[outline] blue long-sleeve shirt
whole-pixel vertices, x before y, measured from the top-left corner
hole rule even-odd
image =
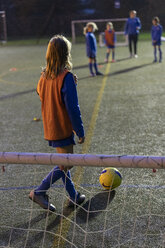
[[[125,35],[128,35],[126,34],[131,35],[138,34],[140,29],[141,29],[141,23],[139,18],[137,17],[133,18],[128,18],[128,19],[125,26]]]
[[[153,41],[155,41],[157,45],[160,45],[161,43],[161,38],[163,29],[161,25],[159,24],[157,25],[153,25],[151,31],[152,42]]]
[[[68,73],[65,78],[64,81],[64,83],[61,91],[63,102],[64,102],[70,119],[72,124],[73,129],[78,137],[84,137],[84,130],[82,121],[81,116],[81,114],[79,106],[77,93],[76,84],[74,80],[73,75],[72,73]]]
[[[86,50],[87,56],[91,58],[95,58],[96,57],[97,49],[96,37],[95,36],[92,32],[87,32],[86,37]]]

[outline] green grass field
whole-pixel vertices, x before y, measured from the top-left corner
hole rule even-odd
[[[72,176],[78,190],[86,194],[86,201],[81,207],[71,210],[66,207],[67,196],[60,180],[49,191],[52,203],[56,205],[57,209],[56,213],[49,213],[30,201],[28,197],[30,190],[40,183],[53,166],[29,165],[12,165],[5,165],[5,172],[0,171],[0,248],[47,248],[62,247],[111,248],[115,247],[126,248],[130,247],[159,248],[165,247],[165,170],[159,170],[154,174],[151,169],[129,169],[119,168],[123,176],[122,185],[110,194],[102,189],[99,184],[99,174],[103,168],[72,168]],[[104,63],[106,48],[98,48],[98,60],[100,72],[104,73],[109,65],[108,73],[103,77],[89,77],[88,62],[86,57],[84,44],[77,44],[72,46],[73,71],[79,77],[78,89],[79,101],[86,134],[86,138],[89,142],[87,146],[75,145],[75,153],[108,154],[154,155],[163,157],[165,148],[165,62],[153,64],[153,49],[150,41],[141,39],[138,45],[139,59],[129,59],[128,47],[116,48],[116,63],[108,65]],[[53,148],[48,147],[47,143],[43,138],[42,121],[34,122],[33,117],[41,118],[40,109],[40,102],[35,90],[41,71],[41,67],[45,65],[46,41],[45,45],[25,44],[20,46],[18,43],[0,47],[0,111],[1,115],[0,122],[0,151],[13,152],[56,152]],[[106,76],[106,83],[97,113],[93,113],[105,78]],[[94,114],[96,120],[92,126],[92,131],[88,133],[91,126],[91,118]],[[161,48],[164,50],[164,43]]]

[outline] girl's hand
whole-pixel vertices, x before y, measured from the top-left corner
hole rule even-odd
[[[76,74],[73,74],[74,79],[76,84],[78,83],[78,78]]]
[[[79,144],[83,144],[85,140],[85,137],[79,137],[79,141],[78,142]]]

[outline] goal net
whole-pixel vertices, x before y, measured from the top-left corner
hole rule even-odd
[[[83,154],[79,155],[63,154],[41,154],[35,153],[31,154],[17,153],[0,153],[0,161],[5,167],[0,174],[0,207],[1,211],[0,232],[0,247],[7,248],[39,248],[45,248],[49,247],[56,248],[86,248],[91,247],[95,248],[141,247],[146,248],[165,247],[165,228],[164,230],[165,216],[164,208],[165,202],[164,193],[165,189],[164,180],[165,157],[124,156],[91,155]],[[71,172],[73,181],[77,190],[86,195],[86,199],[83,204],[72,209],[67,207],[68,197],[61,182],[53,184],[48,193],[51,198],[50,202],[56,205],[56,212],[51,212],[43,209],[33,202],[28,199],[29,192],[36,187],[50,170],[54,164],[75,165]],[[112,191],[103,190],[98,181],[99,176],[103,168],[109,166],[120,167],[120,171],[123,177],[121,186]],[[153,173],[151,168],[161,169]]]
[[[6,15],[5,11],[0,11],[0,42],[2,43],[6,43],[7,41],[7,34],[6,19]]]
[[[105,39],[104,30],[105,32],[107,22],[112,22],[113,24],[116,35],[117,40],[116,41],[116,46],[127,46],[128,44],[128,37],[124,35],[124,32],[125,24],[127,20],[127,18],[120,18],[116,19],[105,19],[87,20],[74,20],[71,22],[72,38],[72,42],[74,43],[79,42],[82,40],[83,34],[83,29],[87,22],[94,22],[96,23],[98,27],[98,31],[96,33],[96,37],[100,47],[106,46],[105,45]]]

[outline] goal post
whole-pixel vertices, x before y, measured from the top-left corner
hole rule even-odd
[[[7,41],[7,32],[6,17],[6,12],[4,11],[0,11],[0,42],[2,43],[6,43]]]
[[[69,154],[47,153],[27,153],[7,152],[0,152],[0,164],[40,164],[54,165],[75,166],[80,166],[103,167],[113,167],[136,168],[146,168],[165,169],[165,157],[150,156],[120,155],[103,155],[81,154]]]
[[[116,46],[127,46],[128,44],[128,38],[124,33],[125,24],[127,20],[127,18],[113,18],[109,19],[101,19],[83,20],[75,20],[71,21],[72,42],[72,43],[76,43],[77,39],[78,36],[82,36],[83,34],[83,28],[87,22],[95,22],[98,26],[99,30],[99,46],[101,47],[105,45],[104,40],[104,32],[103,32],[106,28],[106,23],[109,22],[113,22],[115,31],[117,38]],[[78,28],[75,27],[78,26]]]

